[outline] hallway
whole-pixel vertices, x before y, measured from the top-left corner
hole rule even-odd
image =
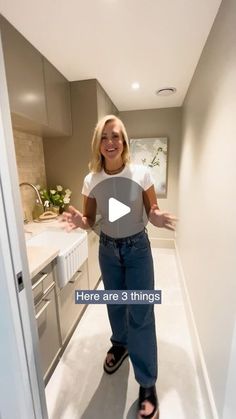
[[[102,366],[105,355],[110,346],[109,338],[110,332],[105,305],[90,305],[87,309],[46,388],[46,395],[49,415],[49,419],[134,419],[136,416],[138,385],[134,379],[132,367],[127,357],[120,369],[113,375],[109,376],[104,373]],[[159,353],[159,379],[157,385],[160,407],[160,419],[211,419],[207,398],[196,372],[196,366],[188,326],[174,249],[162,249],[152,248],[155,267],[156,289],[162,289],[162,305],[155,305],[157,334]]]

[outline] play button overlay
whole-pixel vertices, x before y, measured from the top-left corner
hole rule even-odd
[[[131,208],[114,198],[109,198],[109,203],[108,218],[110,222],[113,222],[119,219],[127,214],[131,212]]]
[[[99,182],[92,189],[89,196],[96,199],[96,208],[97,212],[96,217],[96,222],[92,229],[93,229],[96,234],[100,236],[101,231],[108,236],[114,238],[122,238],[131,236],[142,230],[147,225],[148,220],[143,202],[143,188],[136,182],[128,178],[115,176],[117,177],[110,177]]]

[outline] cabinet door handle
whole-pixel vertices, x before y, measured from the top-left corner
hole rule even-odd
[[[45,301],[45,297],[50,293],[55,286],[55,285],[54,281],[45,291],[42,296],[42,297],[39,301],[35,303],[35,307],[36,307],[41,303],[44,301]]]
[[[76,272],[80,274],[79,275],[75,277],[75,276],[74,274],[75,279],[72,279],[68,282],[72,284],[73,284],[79,279],[82,274],[82,271],[80,270]]]
[[[49,294],[50,292],[55,286],[55,282],[54,282],[50,284],[48,288],[44,291],[43,296],[43,298],[47,296],[48,292]]]
[[[51,302],[51,301],[50,299],[46,300],[47,299],[41,301],[45,301],[45,304],[43,306],[35,316],[36,318],[37,321],[38,319],[41,315],[46,309]]]
[[[32,290],[33,290],[39,285],[43,282],[44,278],[45,280],[48,275],[48,273],[44,273],[46,274],[43,274],[39,280],[34,284],[33,283]]]

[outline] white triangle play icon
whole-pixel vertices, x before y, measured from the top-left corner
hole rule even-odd
[[[109,221],[112,222],[113,222],[127,214],[130,213],[131,209],[126,205],[119,201],[114,198],[109,198],[109,204],[108,213]]]

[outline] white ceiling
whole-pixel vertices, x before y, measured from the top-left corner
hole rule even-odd
[[[63,0],[0,0],[0,12],[70,81],[95,78],[99,81],[114,103],[120,111],[181,106],[208,35],[222,0]],[[156,90],[167,86],[176,87],[177,91],[173,96],[158,97],[154,94]],[[140,90],[133,91],[130,84],[137,80],[140,84]]]

